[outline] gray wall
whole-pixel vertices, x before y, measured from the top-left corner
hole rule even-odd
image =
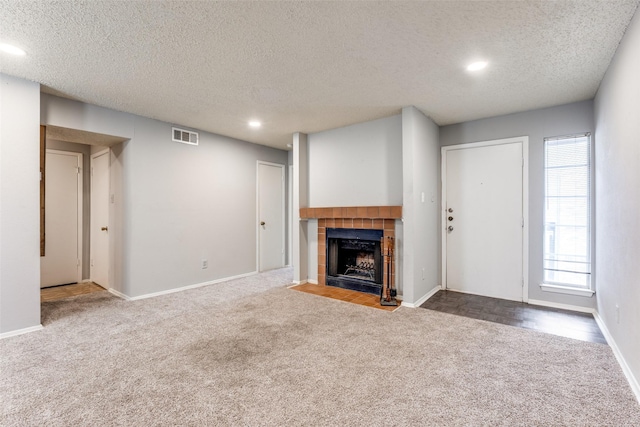
[[[0,334],[8,333],[36,327],[40,324],[40,277],[39,162],[39,118],[40,88],[39,84],[0,74]]]
[[[200,145],[194,146],[171,142],[171,124],[43,94],[41,121],[45,124],[128,138],[126,142],[112,147],[111,162],[111,192],[114,197],[109,227],[113,254],[109,286],[131,297],[140,296],[253,272],[256,268],[256,182],[257,159],[287,165],[287,152],[200,131]],[[200,268],[203,258],[209,261],[208,270]]]
[[[89,257],[90,253],[90,213],[91,201],[90,197],[91,181],[90,166],[92,146],[87,145],[55,140],[51,140],[47,139],[46,144],[46,148],[71,152],[79,153],[83,154],[83,232],[82,275],[83,280],[89,279],[90,271]],[[95,147],[97,148],[104,149],[104,147]]]
[[[617,345],[635,379],[635,395],[640,398],[640,294],[640,95],[640,14],[636,12],[599,89],[595,101],[596,139],[596,215],[597,224],[596,235],[597,248],[596,253],[598,290],[597,295],[599,314]],[[616,317],[616,306],[619,306],[619,321]]]
[[[126,255],[124,293],[130,296],[137,296],[248,273],[256,271],[257,217],[256,199],[257,161],[262,160],[287,165],[287,152],[207,133],[200,132],[199,146],[171,142],[171,124],[135,116],[135,136],[125,144],[125,154],[128,159],[124,164],[124,202],[128,225],[124,251]],[[208,259],[209,269],[201,269],[202,259]]]
[[[542,262],[543,246],[543,204],[544,186],[543,163],[543,138],[588,132],[594,132],[593,101],[584,101],[571,104],[512,114],[442,127],[440,131],[440,141],[442,146],[523,136],[529,136],[529,299],[590,308],[596,308],[596,297],[584,297],[545,292],[540,289],[543,276]],[[598,287],[598,280],[596,280],[596,290]],[[599,268],[596,262],[595,268]]]
[[[402,205],[402,158],[401,115],[390,117],[312,134],[308,135],[309,157],[309,207]]]
[[[440,200],[439,196],[440,168],[439,128],[435,123],[414,107],[407,107],[402,109],[403,197],[403,232],[398,238],[402,254],[402,283],[403,301],[410,304],[418,302],[440,284]]]

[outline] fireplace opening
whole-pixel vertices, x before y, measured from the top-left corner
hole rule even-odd
[[[383,235],[383,230],[327,228],[326,233],[327,262],[326,281],[327,285],[364,292],[379,294],[383,283],[383,261],[381,243]]]

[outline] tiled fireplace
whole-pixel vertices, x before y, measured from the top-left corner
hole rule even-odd
[[[318,219],[318,284],[342,287],[373,293],[379,292],[380,286],[386,286],[389,264],[385,254],[391,241],[395,238],[395,220],[402,218],[402,206],[369,206],[363,207],[300,208],[300,217],[306,219]],[[391,270],[391,285],[395,288],[396,265]],[[377,249],[375,242],[379,242]],[[342,255],[338,254],[342,248]]]

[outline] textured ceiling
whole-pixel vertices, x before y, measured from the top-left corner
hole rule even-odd
[[[27,51],[27,57],[12,57],[0,53],[0,72],[42,83],[45,92],[279,148],[286,148],[293,132],[315,132],[399,113],[403,106],[414,105],[440,125],[583,100],[593,97],[621,38],[640,0],[351,2],[73,1],[34,1],[0,0],[0,41],[14,43]],[[464,67],[478,58],[490,61],[489,67],[473,76]],[[248,119],[261,119],[265,125],[256,131],[247,127]]]

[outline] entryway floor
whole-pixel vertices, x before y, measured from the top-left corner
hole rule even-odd
[[[402,301],[398,301],[398,306],[380,306],[380,296],[351,290],[344,289],[332,286],[319,285],[306,283],[308,284],[297,285],[291,286],[290,289],[312,294],[326,297],[356,304],[375,308],[387,311],[395,311],[400,305]]]
[[[608,344],[594,318],[591,314],[533,305],[525,303],[505,300],[451,291],[440,290],[420,307],[437,311],[524,328],[589,342]]]
[[[65,298],[96,292],[105,291],[105,289],[98,285],[92,282],[81,283],[44,288],[41,289],[41,302],[53,301]]]

